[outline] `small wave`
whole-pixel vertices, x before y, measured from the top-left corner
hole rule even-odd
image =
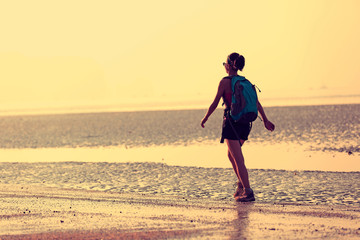
[[[360,147],[358,146],[345,146],[343,147],[310,147],[309,151],[316,151],[331,152],[335,152],[346,153],[350,155],[354,154],[355,153],[360,153]]]

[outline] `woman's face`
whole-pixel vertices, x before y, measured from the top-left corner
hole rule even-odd
[[[229,74],[230,66],[227,62],[227,61],[223,63],[224,66],[227,73]]]

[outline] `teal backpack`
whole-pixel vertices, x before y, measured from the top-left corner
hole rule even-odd
[[[258,115],[257,103],[257,99],[258,101],[255,85],[251,84],[245,77],[236,75],[232,77],[231,81],[232,93],[233,91],[230,113],[231,118],[236,122],[248,123],[255,121]]]

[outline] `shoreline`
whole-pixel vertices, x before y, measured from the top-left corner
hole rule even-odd
[[[114,105],[88,106],[61,107],[57,107],[21,108],[13,108],[15,109],[7,108],[0,108],[0,117],[8,117],[31,116],[63,115],[77,115],[88,114],[121,113],[142,112],[140,113],[163,111],[181,111],[202,110],[206,112],[208,108],[208,103],[204,104],[187,106],[189,105],[168,106],[152,107],[147,108],[130,106],[132,107],[123,107]],[[263,106],[266,108],[298,107],[313,107],[320,106],[343,105],[360,105],[360,95],[356,95],[354,96],[350,96],[350,98],[355,97],[356,100],[345,101],[341,101],[315,102],[304,101],[304,99],[299,98],[299,100],[294,102],[290,100],[284,104],[283,99],[277,100],[273,103],[268,104]],[[221,111],[221,108],[217,109]]]
[[[302,239],[311,238],[354,239],[359,237],[360,231],[360,208],[348,206],[314,205],[279,203],[237,203],[233,201],[226,201],[170,196],[157,196],[132,193],[119,193],[44,187],[28,185],[20,185],[0,184],[0,239],[67,239],[71,238],[82,239],[121,239],[128,238],[135,239],[152,238],[156,239],[163,238],[203,238],[232,239],[245,238],[249,239],[270,238]]]

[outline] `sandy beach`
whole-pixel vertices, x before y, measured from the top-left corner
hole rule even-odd
[[[20,116],[0,117],[0,124],[3,132],[0,137],[0,239],[259,239],[360,239],[360,227],[359,142],[359,105],[288,107],[270,109],[269,115],[278,126],[274,134],[264,133],[261,121],[254,123],[251,138],[243,148],[251,182],[257,202],[245,204],[233,202],[233,195],[236,179],[225,152],[227,147],[218,143],[222,112],[218,111],[205,130],[198,126],[204,110],[164,111],[146,112],[147,121],[143,121],[143,112]],[[353,117],[344,120],[345,113]],[[302,116],[302,121],[298,122],[298,116]]]
[[[194,198],[181,198],[174,196],[155,196],[148,194],[130,194],[55,188],[36,186],[0,184],[0,239],[162,239],[166,238],[185,239],[280,239],[318,239],[322,238],[333,239],[360,239],[360,209],[355,207],[342,206],[309,205],[258,203],[241,203]]]

